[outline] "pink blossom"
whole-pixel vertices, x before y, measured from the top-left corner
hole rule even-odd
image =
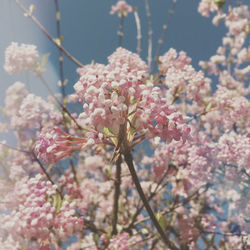
[[[62,114],[57,110],[55,108],[52,104],[45,101],[40,97],[36,96],[32,94],[28,94],[23,100],[19,110],[20,119],[22,120],[22,124],[21,126],[34,129],[36,128],[40,128],[40,129],[45,126],[49,126],[50,120],[52,126],[58,124],[61,120],[62,122]]]
[[[7,115],[10,116],[16,115],[23,100],[28,94],[28,92],[25,88],[25,84],[20,82],[15,82],[14,84],[9,87],[8,88],[6,92],[5,101],[5,107],[8,111]]]
[[[110,14],[112,15],[116,13],[121,17],[122,17],[129,15],[127,14],[133,11],[133,8],[124,1],[125,0],[121,0],[117,2],[115,6],[114,4],[111,8]]]
[[[212,12],[216,10],[217,10],[217,6],[215,5],[213,0],[201,0],[198,7],[198,11],[201,15],[205,17],[209,17],[210,12]]]
[[[148,74],[146,63],[140,59],[138,55],[126,50],[122,48],[118,48],[112,55],[108,57],[109,63],[107,66],[98,64],[94,65],[88,65],[80,70],[81,77],[74,87],[78,95],[81,102],[85,102],[83,106],[84,110],[79,117],[79,122],[91,132],[86,135],[90,136],[95,130],[98,135],[104,131],[104,128],[109,128],[114,134],[118,136],[120,125],[128,122],[129,113],[135,113],[135,117],[132,121],[137,130],[144,129],[148,137],[160,136],[162,139],[170,141],[173,139],[178,140],[187,138],[190,129],[185,125],[181,114],[177,113],[173,108],[166,105],[166,101],[162,99],[160,89],[154,86],[150,83],[145,83]],[[182,65],[185,57],[181,56],[176,65]],[[92,141],[95,142],[92,135]]]
[[[42,132],[39,136],[34,146],[35,151],[37,154],[38,158],[45,162],[54,163],[60,160],[69,155],[73,152],[84,147],[86,144],[86,139],[84,138],[74,137],[70,135],[58,128],[54,128],[54,131],[46,132],[47,131],[42,131]]]
[[[127,233],[124,233],[120,234],[116,236],[110,240],[109,249],[112,250],[118,249],[125,250],[129,250],[130,248],[128,244],[129,236],[129,234]]]
[[[5,54],[5,62],[4,69],[10,74],[17,74],[22,70],[34,71],[37,64],[37,61],[39,56],[35,45],[21,44],[19,47],[18,43],[12,42],[10,46],[6,49]]]

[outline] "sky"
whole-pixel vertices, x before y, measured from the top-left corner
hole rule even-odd
[[[117,2],[116,0],[59,0],[59,6],[61,13],[61,28],[64,39],[63,46],[75,57],[83,64],[89,64],[93,60],[99,63],[106,63],[108,56],[114,52],[118,45],[118,40],[117,33],[120,21],[117,15],[109,15],[111,6]],[[58,50],[32,21],[28,18],[24,16],[22,11],[18,8],[13,0],[0,0],[0,30],[1,34],[0,45],[0,75],[1,79],[0,92],[0,105],[4,105],[4,97],[6,89],[16,81],[21,81],[27,84],[27,88],[33,93],[42,96],[44,99],[49,94],[32,72],[23,72],[14,76],[10,76],[3,70],[4,60],[4,53],[6,48],[12,41],[20,43],[33,44],[37,46],[41,58],[46,52],[50,54],[44,77],[54,91],[59,92],[57,84],[59,79],[58,68]],[[169,23],[168,28],[160,54],[161,56],[170,48],[174,48],[178,51],[183,50],[192,58],[192,63],[195,68],[199,69],[198,62],[201,60],[207,60],[211,56],[215,54],[217,48],[221,43],[221,39],[225,32],[225,28],[222,24],[216,27],[211,24],[211,19],[204,18],[197,11],[199,1],[195,0],[177,0],[176,7]],[[19,0],[27,9],[31,4],[35,5],[34,15],[54,38],[56,35],[56,15],[54,1],[50,0]],[[162,32],[162,28],[167,19],[169,11],[172,5],[172,0],[148,0],[150,7],[153,31],[153,56],[157,46],[157,42]],[[142,51],[141,56],[143,60],[147,60],[148,34],[148,24],[145,12],[145,7],[144,0],[127,0],[128,4],[137,7],[142,29]],[[124,21],[124,28],[123,47],[136,53],[137,40],[136,39],[136,26],[133,14],[129,14]],[[66,90],[69,94],[73,92],[73,86],[80,76],[76,72],[77,66],[64,56],[64,75],[69,81]]]

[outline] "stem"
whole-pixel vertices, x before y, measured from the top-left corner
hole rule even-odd
[[[74,180],[77,185],[79,185],[77,178],[76,170],[74,164],[74,163],[71,156],[69,156],[69,159],[71,170],[73,174]]]
[[[40,29],[48,38],[50,40],[59,48],[60,48],[63,53],[78,66],[80,67],[84,67],[85,66],[81,63],[75,58],[62,46],[54,39],[36,18],[32,15],[29,12],[19,1],[20,0],[14,0],[17,5],[27,16],[31,18],[31,19]]]
[[[145,0],[145,6],[146,12],[148,23],[148,60],[147,58],[148,62],[148,69],[150,73],[151,71],[152,55],[152,33],[153,35],[152,26],[151,16],[148,0]]]
[[[166,33],[168,26],[169,23],[172,15],[173,15],[177,0],[172,0],[172,4],[171,8],[168,13],[168,16],[166,22],[163,26],[162,34],[161,35],[159,40],[158,41],[158,47],[157,47],[154,59],[154,61],[151,73],[154,71],[156,65],[157,59],[158,59],[162,44],[163,44],[164,37]]]
[[[121,155],[120,155],[116,162],[116,170],[115,187],[114,198],[113,209],[112,226],[112,235],[117,234],[117,223],[118,219],[119,201],[120,192],[121,178],[121,164],[122,160]]]
[[[39,165],[42,171],[46,176],[49,181],[50,181],[52,185],[55,185],[55,182],[53,181],[48,173],[41,162],[37,157],[33,151],[32,154],[35,160]],[[57,187],[56,189],[59,194],[62,199],[63,197],[63,196],[61,192]]]
[[[131,153],[128,149],[124,153],[125,162],[127,163],[129,170],[131,174],[132,178],[140,197],[141,198],[146,209],[153,223],[165,244],[167,246],[171,249],[174,250],[178,250],[178,249],[173,242],[170,241],[166,236],[163,230],[155,216],[151,208],[143,191],[141,186],[137,175],[133,164],[133,161]]]
[[[63,111],[68,114],[68,115],[72,120],[74,122],[78,129],[82,130],[82,128],[77,122],[75,119],[70,113],[66,107],[62,104],[61,103],[54,94],[52,90],[51,89],[48,84],[42,76],[43,75],[38,75],[38,76],[44,85],[48,90],[51,95],[54,99],[55,101],[59,106],[62,110]]]
[[[64,101],[65,95],[64,77],[63,68],[63,57],[62,53],[63,53],[62,49],[58,47],[58,51],[59,55],[58,59],[59,63],[59,69],[61,85],[62,98],[62,102],[63,106],[65,106]],[[56,12],[56,21],[57,39],[61,42],[62,42],[61,37],[60,20],[60,16],[59,5],[58,0],[54,0],[55,4]]]
[[[140,20],[137,10],[134,10],[134,15],[136,24],[137,32],[137,54],[140,55],[141,49],[141,41],[142,37],[141,32],[141,27]]]
[[[118,47],[121,47],[122,45],[122,40],[124,33],[123,34],[124,23],[124,19],[123,15],[120,19],[120,23],[118,33]]]
[[[131,229],[136,221],[137,217],[140,213],[144,206],[142,205],[141,205],[134,214],[132,218],[131,222],[127,228],[125,229],[127,230],[131,230]],[[168,174],[169,166],[168,167],[168,168],[163,176],[158,183],[157,187],[155,188],[154,192],[152,192],[148,198],[148,202],[155,196],[157,191],[158,191],[158,187],[159,187],[167,175]]]
[[[16,151],[21,152],[28,154],[32,153],[31,152],[26,150],[21,149],[8,145],[4,143],[0,142],[0,146],[1,145],[5,147]]]

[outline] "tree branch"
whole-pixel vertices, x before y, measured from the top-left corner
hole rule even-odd
[[[165,244],[167,246],[171,249],[174,250],[178,250],[178,248],[174,243],[169,240],[163,230],[155,216],[151,208],[143,191],[141,186],[137,175],[134,167],[133,162],[132,156],[130,151],[126,150],[125,149],[124,156],[125,161],[127,164],[132,177],[133,181],[146,209],[153,223]]]
[[[84,67],[85,66],[81,63],[75,58],[62,46],[54,39],[36,18],[32,15],[29,12],[19,1],[20,0],[14,0],[17,5],[27,16],[31,18],[31,19],[40,29],[48,38],[50,40],[60,49],[61,49],[62,52],[71,60],[78,66],[80,67]]]
[[[112,224],[112,235],[117,234],[117,223],[118,219],[119,201],[120,192],[121,178],[121,167],[122,159],[120,154],[116,162],[116,172],[115,185],[114,200],[113,207]]]

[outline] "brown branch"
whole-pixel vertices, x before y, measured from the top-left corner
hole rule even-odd
[[[138,215],[139,215],[144,206],[145,205],[141,205],[141,206],[137,208],[137,210],[134,214],[132,219],[131,222],[128,227],[125,228],[125,231],[130,231],[134,224]],[[161,179],[160,180],[155,189],[150,195],[148,198],[148,202],[155,196],[158,188],[161,184],[165,178],[168,173],[169,167],[168,165],[168,168]]]
[[[118,219],[119,201],[120,192],[121,178],[121,167],[122,159],[120,154],[116,162],[116,173],[115,184],[114,201],[113,205],[112,226],[112,235],[117,234],[117,223]]]
[[[131,153],[129,150],[125,150],[124,155],[125,162],[127,163],[128,167],[132,177],[133,181],[146,209],[155,227],[160,235],[166,246],[173,250],[178,250],[178,248],[173,242],[168,239],[166,235],[155,216],[152,210],[144,193],[141,186],[137,175],[133,164],[133,161]]]

